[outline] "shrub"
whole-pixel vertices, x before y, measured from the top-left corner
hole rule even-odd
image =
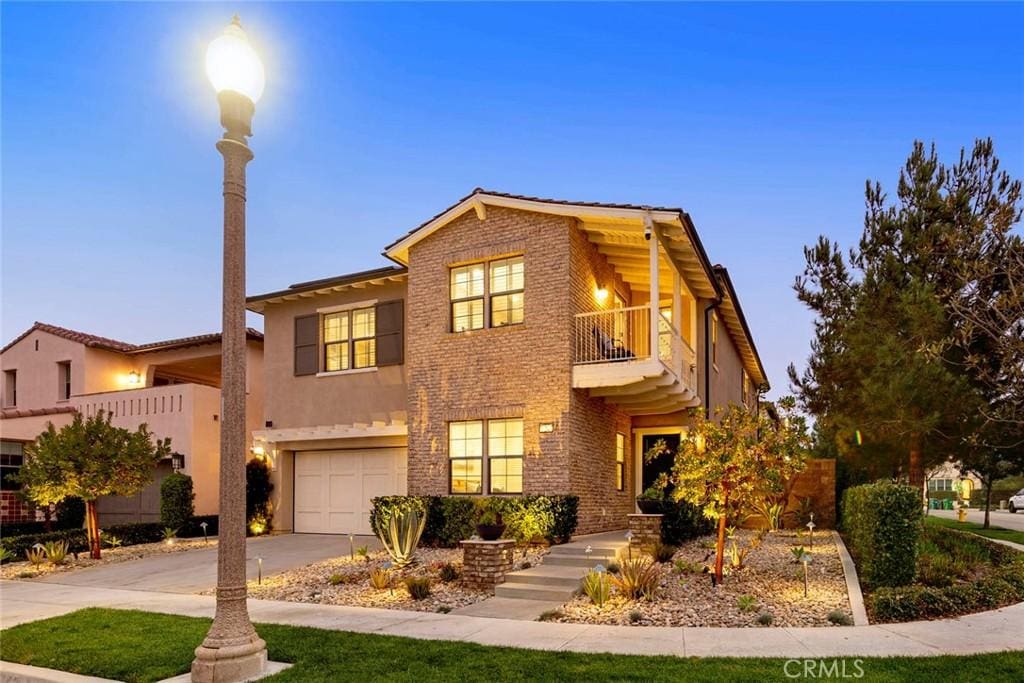
[[[455,548],[461,540],[469,539],[475,532],[476,514],[474,499],[455,496],[384,496],[372,499],[370,523],[375,534],[380,535],[389,511],[393,509],[416,509],[426,514],[427,519],[422,538],[423,545]],[[541,539],[554,543],[567,542],[577,527],[578,497],[569,495],[537,496],[492,497],[494,510],[502,515],[509,535],[523,541]]]
[[[605,571],[590,570],[584,577],[582,581],[581,590],[591,601],[594,604],[601,608],[610,597],[611,591],[611,581],[609,576]]]
[[[163,526],[176,529],[183,529],[194,515],[194,495],[192,477],[176,472],[167,476],[160,485],[160,521]]]
[[[656,564],[646,558],[638,558],[631,560],[627,560],[622,563],[619,574],[610,578],[619,592],[627,599],[634,600],[642,598],[647,599],[653,599],[660,581],[660,574]]]
[[[256,524],[262,526],[263,530],[268,531],[272,529],[272,513],[270,497],[274,487],[271,481],[271,472],[268,463],[261,459],[253,459],[246,462],[246,517],[247,527]]]
[[[662,501],[658,512],[663,515],[661,526],[662,543],[679,546],[688,541],[707,534],[713,530],[713,522],[703,514],[700,508],[685,501],[674,501],[667,499]]]
[[[618,562],[614,560],[608,562],[606,569],[609,574],[617,574],[620,572],[621,568]]]
[[[631,610],[628,615],[629,622],[635,624],[641,622],[643,618],[643,614],[638,610]]]
[[[736,600],[736,604],[738,609],[743,612],[749,612],[755,610],[758,605],[757,598],[751,595],[739,595]]]
[[[769,612],[763,612],[759,614],[756,620],[757,623],[763,626],[770,626],[774,621],[774,616]]]
[[[538,618],[538,621],[545,622],[552,621],[556,621],[565,615],[560,609],[549,609],[542,612]]]
[[[458,580],[460,576],[459,570],[451,562],[447,562],[442,564],[439,570],[439,578],[446,583]]]
[[[996,608],[1024,600],[1024,558],[1009,564],[992,568],[987,574],[970,582],[960,583],[944,587],[936,587],[915,585],[899,587],[882,587],[868,596],[867,605],[876,622],[897,622],[939,618]]]
[[[67,557],[69,545],[67,541],[51,541],[45,544],[44,549],[47,559],[51,565],[58,566],[64,564]]]
[[[858,570],[863,581],[870,588],[905,586],[913,581],[917,565],[918,542],[922,532],[922,506],[919,492],[912,487],[885,482],[851,487],[844,493],[842,509],[842,527],[849,540],[850,551],[858,563]]]
[[[331,575],[328,579],[328,583],[333,586],[339,585],[344,583],[344,577],[340,574],[336,573]]]
[[[446,614],[451,612],[452,608],[447,605],[441,605],[436,608],[435,612]]]
[[[703,570],[703,565],[699,562],[693,561],[689,561],[682,559],[676,559],[673,564],[673,571],[678,574],[693,573],[701,573]]]
[[[82,498],[74,496],[68,496],[55,505],[55,509],[57,517],[57,527],[63,529],[77,529],[82,528],[85,522],[86,508],[84,500]]]
[[[25,553],[27,560],[34,566],[41,566],[46,560],[46,555],[44,547],[33,547],[26,550]]]
[[[162,532],[163,536],[163,540],[166,542],[173,542],[177,537],[177,529],[169,527],[165,527]]]
[[[370,585],[377,590],[384,590],[390,588],[391,584],[391,574],[388,569],[380,568],[375,568],[370,571],[369,577]]]
[[[429,577],[407,577],[404,581],[405,586],[411,598],[417,601],[425,599],[431,595],[431,581]]]
[[[851,616],[842,610],[833,610],[828,613],[827,620],[834,625],[845,626],[853,626],[853,620]]]
[[[0,563],[11,561],[16,557],[13,553],[4,546],[0,546]]]
[[[102,543],[108,548],[117,548],[123,546],[123,540],[116,536],[110,534],[104,531],[101,531],[100,538]]]
[[[650,553],[655,562],[662,563],[666,563],[671,561],[678,549],[676,546],[657,541],[650,547]]]

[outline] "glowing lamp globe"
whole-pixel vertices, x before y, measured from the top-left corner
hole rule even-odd
[[[264,66],[258,55],[251,45],[237,15],[220,36],[212,41],[206,52],[206,69],[208,77],[215,90],[219,93],[230,91],[242,94],[254,103],[259,100],[264,90],[265,80]]]

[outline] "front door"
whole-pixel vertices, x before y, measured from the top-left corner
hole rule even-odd
[[[643,458],[641,479],[642,485],[641,493],[651,486],[662,473],[669,474],[672,468],[674,457],[680,443],[681,437],[677,432],[667,434],[646,434],[641,437],[642,454]],[[664,446],[655,457],[648,461],[646,454],[661,441],[665,442]]]

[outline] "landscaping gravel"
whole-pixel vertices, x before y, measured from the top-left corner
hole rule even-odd
[[[830,531],[815,533],[813,549],[809,548],[807,538],[798,539],[795,532],[781,531],[765,535],[762,544],[747,555],[745,568],[726,574],[722,587],[712,587],[712,574],[681,571],[671,563],[660,564],[661,580],[657,595],[650,601],[627,601],[613,592],[613,598],[600,609],[585,596],[579,596],[564,605],[557,621],[600,624],[726,627],[761,627],[757,617],[765,613],[772,615],[771,626],[830,626],[829,613],[837,609],[852,619],[841,561]],[[713,563],[714,539],[709,536],[684,544],[675,555],[673,560],[703,565]],[[808,597],[804,597],[803,568],[795,559],[790,549],[804,545],[813,559],[808,566],[809,588]],[[739,530],[735,533],[741,549],[748,547],[756,531]],[[754,596],[754,606],[745,612],[738,605],[739,596]],[[728,567],[730,541],[726,541],[726,562]]]
[[[392,589],[377,590],[370,585],[369,574],[373,568],[383,568],[391,559],[385,551],[370,552],[365,558],[342,556],[263,578],[262,584],[250,580],[248,587],[250,598],[324,604],[343,605],[432,612],[453,610],[483,600],[491,595],[487,592],[469,588],[459,580],[444,582],[439,577],[440,566],[445,563],[453,564],[462,573],[462,549],[419,548],[416,554],[417,563],[403,570],[392,569]],[[409,576],[420,577],[426,576],[432,578],[431,593],[426,599],[412,600],[402,581]],[[525,555],[521,549],[515,551],[515,569],[523,568],[524,561],[537,565],[547,549],[529,549]],[[334,574],[339,577],[332,586],[331,578]]]
[[[175,539],[174,543],[169,544],[164,541],[123,547],[102,549],[100,560],[91,559],[86,551],[79,554],[77,559],[69,553],[63,565],[53,565],[48,562],[34,566],[22,557],[22,561],[6,563],[0,566],[0,579],[14,579],[29,580],[54,573],[72,571],[89,567],[111,564],[140,559],[152,555],[182,552],[191,550],[216,548],[217,543],[216,538],[211,538],[207,544],[203,539]]]

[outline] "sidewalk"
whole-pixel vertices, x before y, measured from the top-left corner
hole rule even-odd
[[[1020,649],[1024,622],[1024,603],[999,610],[945,621],[866,626],[806,628],[700,628],[611,626],[520,621],[457,615],[257,600],[248,601],[253,621],[336,630],[548,650],[652,655],[762,657],[914,656],[975,654]],[[5,581],[0,583],[0,624],[3,628],[92,606],[140,610],[212,618],[214,597],[33,582]]]

